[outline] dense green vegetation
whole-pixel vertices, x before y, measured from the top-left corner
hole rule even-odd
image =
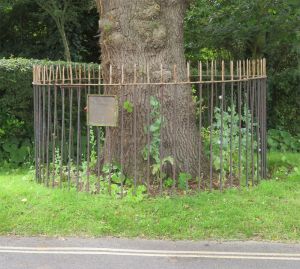
[[[300,173],[299,154],[292,154],[272,153],[269,157],[270,169],[273,173],[272,180],[262,182],[259,186],[248,189],[226,191],[221,195],[217,191],[210,193],[202,193],[192,196],[180,196],[149,199],[145,199],[129,196],[123,199],[116,199],[103,195],[90,195],[73,191],[69,192],[65,190],[51,190],[37,184],[33,181],[33,175],[24,170],[4,171],[0,172],[0,234],[74,236],[114,236],[179,239],[244,239],[294,241],[300,241],[300,232],[299,228],[300,216],[298,212],[300,205]]]
[[[93,0],[85,1],[72,0],[64,1],[51,0],[47,1],[31,0],[0,0],[0,58],[5,57],[21,57],[41,59],[60,60],[65,59],[64,46],[58,26],[56,21],[52,16],[56,18],[63,18],[66,37],[69,44],[71,57],[72,61],[91,62],[96,62],[99,57],[98,37],[96,37],[98,32],[98,14]],[[63,11],[62,1],[68,4],[66,11]],[[51,14],[47,11],[47,5],[50,6]],[[42,7],[38,4],[47,4]]]
[[[33,124],[33,102],[32,77],[32,68],[33,64],[42,63],[42,61],[22,59],[0,59],[0,162],[8,161],[16,165],[23,163],[32,159],[32,150]]]
[[[299,1],[289,0],[221,1],[195,0],[191,6],[186,16],[185,27],[185,41],[187,58],[193,61],[223,58],[228,59],[266,57],[268,65],[268,128],[278,130],[269,133],[276,138],[270,140],[270,147],[279,150],[281,145],[275,144],[281,134],[288,131],[297,141],[297,136],[300,132],[300,78],[299,55],[300,45],[299,22],[300,6]],[[62,37],[65,33],[72,61],[97,62],[99,58],[98,33],[98,16],[94,1],[88,1],[68,0],[66,6],[62,5],[60,1],[52,0],[45,5],[45,1],[33,0],[3,0],[0,4],[0,57],[22,57],[55,60],[67,58],[66,47]],[[32,107],[31,68],[33,61],[13,59],[0,61],[0,136],[1,140],[0,149],[0,160],[10,160],[7,156],[7,151],[14,151],[15,147],[4,150],[3,145],[6,138],[16,139],[15,143],[22,152],[21,156],[28,155],[28,148],[32,135]],[[23,162],[25,158],[21,157],[16,163]],[[295,149],[297,143],[293,142],[291,146]]]
[[[269,128],[284,129],[295,135],[300,133],[300,63],[299,59],[300,51],[300,35],[299,28],[300,2],[296,0],[264,0],[218,1],[196,0],[186,17],[186,52],[189,59],[196,60],[200,59],[204,60],[212,58],[240,58],[245,59],[263,57],[267,58],[268,84],[268,122]]]
[[[66,62],[59,62],[40,60],[32,60],[21,58],[13,58],[9,59],[0,59],[0,162],[2,165],[4,161],[8,162],[13,166],[22,164],[32,162],[33,156],[32,148],[33,142],[33,120],[34,116],[33,109],[32,69],[34,64],[42,64],[51,65]]]
[[[118,187],[112,197],[106,194],[94,195],[80,192],[46,188],[34,182],[34,172],[27,168],[11,169],[25,164],[32,165],[33,155],[33,110],[32,65],[41,63],[50,65],[60,60],[71,60],[75,62],[98,62],[100,56],[98,42],[98,14],[93,0],[86,1],[72,0],[61,1],[55,0],[44,1],[36,0],[0,0],[0,235],[14,234],[21,235],[67,235],[102,236],[106,235],[134,237],[181,239],[256,239],[300,241],[299,221],[300,193],[300,60],[300,34],[299,27],[300,3],[296,0],[252,0],[229,1],[194,0],[185,19],[185,45],[187,59],[192,61],[216,59],[245,59],[266,57],[268,67],[268,147],[271,152],[268,161],[268,179],[256,187],[227,190],[221,195],[216,191],[187,196],[146,198],[143,187],[139,189],[136,196],[130,193],[121,201]],[[159,159],[160,128],[162,123],[159,114],[159,102],[152,100],[154,124],[150,126],[152,137],[150,153],[146,147],[143,152],[145,159],[150,155],[155,162],[151,172],[158,177],[165,177],[160,169],[161,163],[172,163],[172,158]],[[212,139],[215,145],[219,141],[220,113],[216,108]],[[224,138],[228,137],[231,120],[229,113],[224,113]],[[179,177],[179,189],[185,190],[190,175],[182,173]],[[215,149],[213,163],[214,169],[218,170],[220,165],[219,148]],[[234,142],[237,148],[238,118],[233,114],[235,126],[233,130]],[[228,176],[228,144],[224,149],[224,171]],[[208,152],[208,129],[203,128],[204,151]],[[113,179],[119,184],[122,175],[118,168],[112,168],[116,170]],[[170,188],[174,183],[171,179],[165,178],[163,187]],[[124,102],[124,109],[130,113],[133,109],[129,102]],[[108,175],[111,169],[103,166],[104,175]],[[91,159],[91,164],[96,161],[96,152]],[[247,148],[242,136],[243,151]],[[238,152],[233,152],[233,158],[237,159]],[[248,129],[243,126],[243,132],[247,135]],[[92,141],[90,150],[95,150]],[[247,160],[242,160],[243,168]],[[88,174],[85,169],[81,174]]]

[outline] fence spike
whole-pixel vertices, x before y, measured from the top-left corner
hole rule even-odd
[[[43,67],[42,74],[42,78],[43,84],[46,84],[46,75],[45,64]]]
[[[90,85],[91,77],[91,72],[90,65],[88,65],[88,82]]]
[[[73,83],[73,77],[72,66],[70,63],[70,79],[72,85]]]
[[[82,77],[82,67],[83,66],[79,65],[79,83],[81,83]]]
[[[86,72],[86,64],[83,65],[83,71],[82,69],[83,73],[83,79],[86,80],[87,79]]]
[[[217,74],[217,60],[215,60],[214,63],[214,75],[216,78]]]
[[[98,70],[98,85],[102,84],[101,83],[101,66],[99,63]]]
[[[121,84],[124,84],[124,66],[122,63],[121,68]]]
[[[242,70],[243,72],[242,77],[245,78],[246,76],[246,63],[244,59],[242,62]]]
[[[209,76],[209,62],[207,59],[206,64],[206,75]]]
[[[65,82],[65,66],[63,66],[62,71],[62,83],[64,86]]]
[[[225,81],[225,67],[224,60],[222,60],[222,72],[221,70],[222,81]]]
[[[214,62],[212,59],[211,64],[211,81],[214,81]]]
[[[249,78],[249,61],[247,58],[246,63],[246,77],[248,81]]]
[[[36,68],[34,64],[33,66],[33,73],[32,71],[33,79],[33,83],[34,85],[36,80],[35,79],[35,74]]]
[[[51,65],[49,69],[49,77],[48,84],[51,85],[52,81],[52,74],[53,70],[51,69],[53,69],[53,65]]]
[[[200,60],[198,65],[199,75],[199,80],[201,83],[203,79],[202,68],[202,63]]]
[[[59,69],[58,71],[58,66],[56,66],[55,75],[55,84],[57,84],[58,79],[58,75]]]

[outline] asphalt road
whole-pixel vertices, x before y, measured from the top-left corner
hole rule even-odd
[[[159,268],[168,269],[172,268],[209,269],[256,269],[260,268],[267,269],[300,269],[300,244],[287,244],[252,242],[240,242],[236,241],[226,242],[213,242],[163,241],[133,240],[109,238],[97,239],[59,238],[54,239],[41,237],[36,238],[0,237],[0,269],[87,269],[97,269],[101,268],[110,269],[116,268],[145,269],[154,269]]]

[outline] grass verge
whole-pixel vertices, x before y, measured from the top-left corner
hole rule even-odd
[[[95,196],[73,191],[57,190],[48,189],[33,182],[27,171],[0,171],[0,235],[7,235],[12,234],[25,236],[36,235],[59,236],[104,236],[179,239],[241,239],[269,240],[284,241],[300,241],[300,154],[292,154],[272,153],[269,157],[269,166],[274,175],[274,179],[264,181],[258,186],[250,189],[234,190],[228,190],[221,194],[218,192],[202,193],[198,195],[181,197],[145,199],[141,201],[127,200],[117,200],[102,196]]]

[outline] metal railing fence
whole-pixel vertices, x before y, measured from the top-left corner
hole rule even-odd
[[[48,186],[74,188],[79,191],[116,193],[120,196],[145,190],[150,194],[221,189],[229,187],[253,186],[266,176],[267,165],[266,160],[266,63],[264,58],[258,60],[230,61],[229,63],[212,61],[204,63],[187,64],[184,74],[180,74],[176,65],[171,67],[160,65],[156,71],[147,66],[140,67],[136,65],[130,68],[123,66],[110,66],[106,72],[102,71],[100,66],[74,64],[63,66],[34,66],[33,71],[36,180]],[[93,97],[112,96],[117,103],[115,119],[111,114],[113,108],[108,101],[93,107],[88,104],[88,98]],[[87,114],[96,119],[109,120],[114,119],[117,126],[87,125]]]

